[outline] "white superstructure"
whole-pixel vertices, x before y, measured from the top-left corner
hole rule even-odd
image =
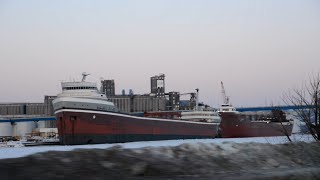
[[[217,111],[207,111],[201,110],[203,111],[197,110],[199,111],[195,111],[183,112],[181,114],[181,119],[186,120],[194,121],[207,122],[211,122],[220,123],[221,121],[220,117],[219,116]]]
[[[235,108],[230,104],[221,104],[218,110],[218,112],[237,112],[236,109],[237,108]]]
[[[194,110],[193,111],[181,112],[181,119],[184,120],[199,122],[209,122],[220,123],[221,121],[221,119],[218,113],[215,109],[208,107],[201,103],[200,105],[198,100],[199,96],[199,89],[196,89],[196,106]]]
[[[98,90],[96,83],[86,82],[85,81],[86,76],[90,75],[86,73],[81,74],[83,75],[82,81],[78,82],[63,82],[61,83],[62,89],[62,93],[58,94],[56,99],[53,100],[53,107],[55,111],[59,110],[60,109],[75,109],[96,110],[105,111],[118,112],[118,110],[112,102],[108,101],[106,95],[100,93]]]

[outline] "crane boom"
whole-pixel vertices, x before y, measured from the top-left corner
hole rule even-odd
[[[221,90],[222,95],[222,99],[224,103],[225,104],[229,104],[229,98],[226,94],[226,93],[222,80],[221,82],[221,86],[222,92]]]

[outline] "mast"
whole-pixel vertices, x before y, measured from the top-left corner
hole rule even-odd
[[[86,76],[91,75],[88,73],[84,72],[82,73],[83,79],[82,77],[82,82],[84,82],[86,78]]]

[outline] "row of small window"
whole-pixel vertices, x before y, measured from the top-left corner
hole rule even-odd
[[[63,90],[72,90],[85,89],[91,89],[95,90],[98,88],[94,87],[64,87]]]

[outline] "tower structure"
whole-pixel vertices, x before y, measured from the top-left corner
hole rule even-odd
[[[167,110],[179,110],[180,106],[180,93],[178,92],[169,92],[168,108]]]
[[[101,93],[105,94],[107,97],[114,96],[115,96],[115,84],[114,80],[102,80],[101,83]]]
[[[159,74],[161,75],[158,75],[151,77],[151,94],[155,94],[158,97],[165,97],[165,75],[163,74]]]

